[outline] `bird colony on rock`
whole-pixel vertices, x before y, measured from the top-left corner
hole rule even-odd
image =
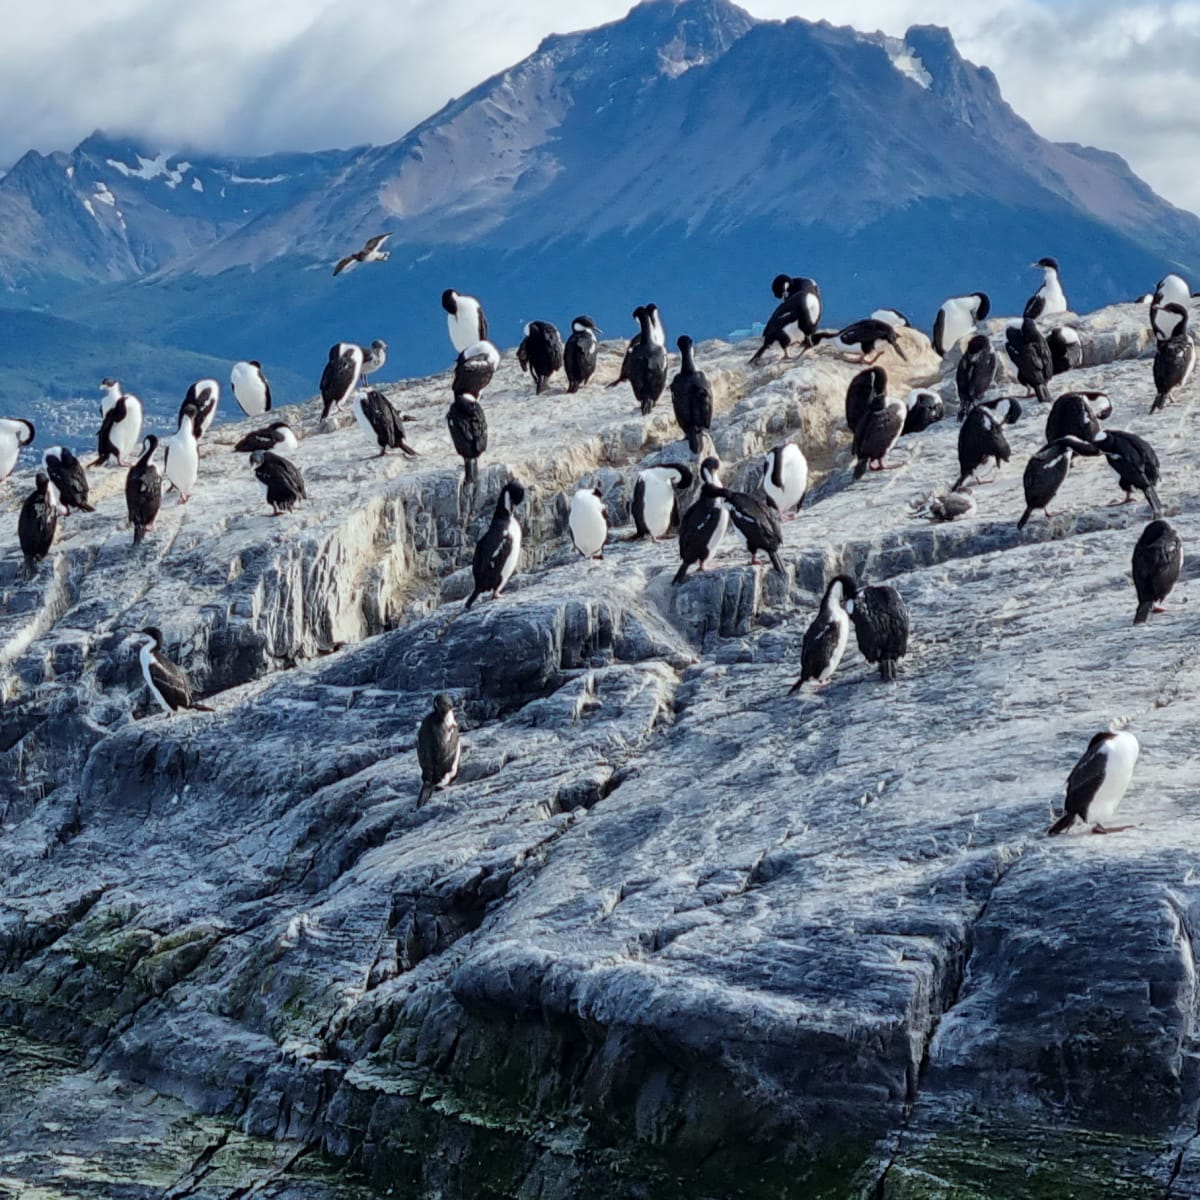
[[[1132,551],[1137,625],[1160,611],[1182,570],[1183,548],[1178,534],[1162,517],[1158,456],[1144,438],[1105,426],[1115,407],[1105,393],[1066,391],[1051,402],[1050,381],[1082,364],[1078,331],[1062,324],[1044,334],[1037,321],[1069,311],[1056,260],[1042,258],[1043,283],[1004,332],[1004,348],[1028,394],[1047,406],[1045,441],[1024,468],[1025,507],[1018,529],[1057,498],[1076,458],[1106,458],[1128,502],[1140,490],[1154,515]],[[809,468],[800,446],[786,441],[762,457],[755,493],[725,487],[718,458],[706,452],[714,422],[714,390],[698,362],[692,337],[677,338],[681,365],[669,384],[674,415],[692,461],[665,461],[639,470],[630,503],[635,539],[660,540],[676,529],[680,563],[672,584],[712,567],[732,525],[756,565],[761,552],[782,576],[783,522],[794,519],[808,494]],[[777,274],[770,287],[776,301],[751,364],[776,347],[786,361],[837,341],[865,366],[847,385],[844,418],[852,436],[853,482],[882,469],[901,437],[918,435],[945,417],[939,394],[917,387],[904,399],[889,395],[887,370],[877,362],[889,350],[906,360],[898,331],[911,325],[902,312],[886,307],[839,329],[822,329],[822,292],[814,278]],[[979,502],[965,486],[990,464],[999,470],[1013,455],[1004,431],[1027,415],[1017,397],[986,398],[998,375],[995,347],[978,325],[991,311],[987,292],[949,297],[934,317],[932,346],[940,356],[961,349],[954,376],[959,421],[957,481],[913,505],[914,516],[947,522],[974,514]],[[221,385],[205,378],[187,388],[174,433],[143,435],[143,405],[113,378],[102,380],[97,458],[90,466],[127,467],[126,508],[135,547],[153,530],[166,486],[187,504],[199,482],[200,444],[217,416]],[[790,691],[830,685],[847,648],[852,627],[861,656],[891,682],[908,650],[911,615],[898,591],[839,574],[830,580],[801,645],[801,675]],[[478,481],[478,461],[489,449],[488,424],[481,400],[501,361],[479,299],[449,288],[440,297],[455,354],[446,423],[453,449],[463,460],[464,511],[469,518]],[[386,361],[388,345],[377,338],[368,348],[351,341],[332,344],[319,383],[322,430],[331,433],[347,404],[372,449],[415,457],[401,414],[383,392],[363,385]],[[1049,829],[1055,835],[1079,826],[1105,833],[1130,782],[1140,747],[1131,732],[1097,732],[1067,779],[1063,816]],[[17,521],[24,572],[31,577],[50,553],[58,525],[71,511],[92,512],[85,468],[68,447],[48,447]],[[515,356],[541,396],[561,370],[570,396],[589,384],[597,370],[599,329],[591,316],[577,315],[565,342],[549,320],[529,321]],[[1196,352],[1189,325],[1190,290],[1180,276],[1168,275],[1147,298],[1155,342],[1153,414],[1172,402],[1193,376]],[[487,592],[497,601],[521,563],[523,484],[512,478],[501,487],[490,524],[474,548],[468,610]],[[278,418],[240,438],[233,451],[247,454],[274,517],[309,499],[301,471],[289,457],[300,445],[289,422]],[[662,314],[649,302],[632,310],[637,325],[611,388],[627,382],[641,413],[650,414],[667,388],[669,368]],[[452,697],[442,692],[420,724],[416,743],[421,776],[418,806],[455,781],[463,752]],[[150,697],[163,712],[211,711],[195,701],[188,677],[166,654],[156,626],[132,634]],[[611,529],[602,489],[581,484],[570,498],[566,525],[572,546],[587,560],[602,559]],[[258,360],[235,362],[229,378],[234,399],[249,418],[272,413],[272,391]],[[27,419],[0,418],[0,481],[10,478],[37,431]],[[335,264],[334,275],[388,259],[383,233]],[[698,479],[699,489],[690,505],[680,506]]]

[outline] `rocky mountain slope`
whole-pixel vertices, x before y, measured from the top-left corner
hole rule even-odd
[[[120,526],[119,472],[98,476],[96,515],[75,517],[36,581],[20,583],[12,540],[0,560],[0,964],[0,1013],[27,1040],[3,1051],[29,1080],[28,1119],[0,1141],[5,1178],[61,1188],[78,1155],[93,1164],[95,1194],[161,1195],[159,1178],[133,1169],[97,1098],[141,1112],[177,1194],[328,1196],[329,1178],[304,1175],[320,1159],[371,1187],[414,1195],[715,1197],[1184,1196],[1196,1194],[1200,1085],[1195,1074],[1196,782],[1195,572],[1189,561],[1167,614],[1135,629],[1128,557],[1147,516],[1143,504],[1115,507],[1116,477],[1101,460],[1078,463],[1051,517],[1018,532],[1021,464],[1043,439],[1037,404],[1011,432],[1014,456],[967,520],[937,527],[912,518],[909,502],[956,475],[953,417],[895,450],[895,469],[850,485],[841,406],[852,367],[827,345],[801,363],[746,369],[749,347],[704,343],[698,355],[719,389],[715,444],[729,479],[749,485],[763,450],[794,436],[818,472],[806,509],[786,527],[786,578],[753,567],[729,544],[719,567],[674,589],[675,544],[612,543],[603,562],[582,563],[564,537],[567,496],[580,481],[599,484],[620,537],[637,466],[687,452],[663,406],[643,419],[624,388],[536,398],[509,358],[486,400],[493,436],[474,510],[467,514],[443,425],[445,378],[395,388],[422,458],[377,460],[356,428],[320,431],[310,410],[299,454],[313,500],[294,516],[271,518],[227,428],[206,451],[195,499],[169,508],[141,554]],[[1089,366],[1058,384],[1108,388],[1118,425],[1150,436],[1164,463],[1163,499],[1188,548],[1196,544],[1195,396],[1152,418],[1145,310],[1125,306],[1080,321]],[[826,577],[840,569],[901,589],[914,635],[897,683],[885,686],[852,648],[832,686],[788,699],[803,635]],[[1113,723],[1136,732],[1144,749],[1123,813],[1137,827],[1114,837],[1044,838],[1067,773],[1092,733]],[[506,597],[462,611],[470,549],[510,474],[527,483],[525,564]],[[150,717],[126,637],[156,621],[216,713]],[[460,781],[418,811],[414,731],[434,691],[454,694],[467,746]],[[936,359],[908,332],[909,367],[885,357],[894,391],[938,374]],[[58,1147],[23,1136],[65,1122]],[[10,531],[24,478],[0,507]],[[600,378],[615,375],[618,346],[607,345]]]
[[[962,59],[947,30],[916,25],[899,40],[803,20],[755,21],[729,0],[648,0],[608,26],[548,38],[526,59],[476,87],[389,145],[233,163],[90,138],[70,156],[26,156],[0,184],[0,279],[17,288],[13,302],[51,302],[54,315],[123,338],[234,359],[250,356],[300,374],[335,339],[383,336],[414,375],[441,367],[441,313],[434,300],[448,285],[483,296],[501,341],[517,341],[524,322],[590,313],[610,329],[630,311],[629,279],[670,311],[686,313],[695,336],[721,335],[766,317],[761,281],[782,269],[821,280],[831,321],[849,321],[880,305],[898,306],[926,329],[944,297],[986,287],[999,309],[1018,310],[1036,282],[1025,265],[1050,252],[1062,262],[1069,295],[1082,310],[1135,296],[1172,268],[1200,277],[1200,219],[1161,200],[1113,154],[1044,140],[1005,103],[993,74]],[[390,263],[334,280],[330,264],[384,229],[393,233]],[[69,354],[42,368],[49,390],[79,393]],[[28,362],[28,349],[0,324],[0,362]]]

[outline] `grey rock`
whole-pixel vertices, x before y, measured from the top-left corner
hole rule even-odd
[[[1010,429],[1015,459],[953,524],[914,523],[909,504],[954,477],[956,426],[946,421],[900,444],[896,467],[851,486],[841,401],[855,366],[826,346],[800,364],[745,371],[745,346],[705,348],[709,379],[721,379],[715,433],[729,479],[751,480],[757,454],[795,436],[814,467],[814,501],[784,527],[786,576],[749,567],[735,532],[712,570],[672,588],[676,544],[614,543],[600,562],[567,552],[563,497],[586,479],[603,487],[615,522],[641,464],[682,450],[662,408],[643,420],[623,390],[588,392],[588,411],[537,404],[506,359],[487,397],[494,436],[473,508],[462,512],[461,471],[434,415],[444,408],[444,377],[405,387],[405,410],[425,414],[417,461],[375,460],[355,428],[305,437],[298,454],[313,501],[275,520],[225,444],[207,447],[195,500],[168,508],[142,556],[129,553],[115,481],[101,480],[95,516],[75,516],[37,580],[17,582],[15,544],[0,558],[0,1016],[65,1059],[34,1114],[44,1121],[67,1089],[93,1116],[73,1119],[74,1146],[139,1195],[145,1180],[113,1150],[112,1121],[93,1117],[110,1092],[178,1119],[235,1128],[255,1163],[229,1165],[230,1189],[264,1182],[256,1156],[311,1146],[375,1187],[418,1196],[913,1196],[1071,1191],[1084,1196],[1187,1194],[1200,1111],[1195,1051],[1199,852],[1194,849],[1195,573],[1186,568],[1166,614],[1134,629],[1129,557],[1148,513],[1126,505],[1104,460],[1077,461],[1054,508],[1019,532],[1022,462],[1041,442],[1036,419]],[[828,687],[787,697],[824,580],[839,570],[901,590],[913,635],[896,684],[882,684],[852,647]],[[1069,386],[1104,387],[1117,408],[1109,423],[1150,437],[1163,463],[1162,498],[1187,547],[1199,538],[1192,393],[1152,418],[1148,363],[1125,358],[1080,370]],[[1114,722],[1137,733],[1144,751],[1121,814],[1137,828],[1111,837],[1044,838],[1067,773],[1093,732]],[[526,482],[526,558],[510,592],[464,613],[455,596],[497,491],[511,475]],[[216,713],[152,716],[124,636],[154,620]],[[415,727],[439,690],[452,693],[466,746],[459,779],[418,811]],[[0,1125],[4,1175],[32,1188],[54,1178],[25,1124]],[[1080,322],[1130,347],[1141,337],[1122,310]],[[940,365],[918,350],[890,385],[900,394]],[[271,1182],[280,1195],[329,1195],[324,1175]]]

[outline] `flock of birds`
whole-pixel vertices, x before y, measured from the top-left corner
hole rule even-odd
[[[1182,570],[1182,540],[1161,515],[1158,458],[1145,438],[1101,426],[1113,409],[1102,392],[1068,392],[1052,400],[1048,386],[1055,375],[1082,364],[1077,331],[1063,325],[1043,335],[1037,320],[1069,311],[1056,260],[1043,258],[1043,283],[1005,333],[1005,349],[1028,393],[1049,406],[1045,443],[1024,469],[1025,509],[1018,528],[1054,500],[1076,456],[1105,456],[1129,502],[1139,489],[1154,513],[1132,555],[1138,624],[1160,608]],[[640,470],[631,504],[636,537],[660,540],[677,527],[680,564],[673,585],[713,561],[732,523],[756,564],[761,552],[781,574],[782,521],[793,517],[807,494],[808,466],[800,447],[789,441],[769,451],[761,465],[759,494],[724,487],[717,457],[703,452],[713,421],[713,389],[696,363],[693,341],[679,337],[680,366],[669,385],[675,418],[698,464],[699,494],[680,514],[680,498],[694,486],[693,468],[679,461]],[[853,436],[854,479],[882,469],[900,436],[920,432],[945,416],[938,395],[916,388],[905,401],[888,395],[886,371],[876,363],[888,347],[905,359],[898,330],[910,323],[897,309],[883,309],[838,330],[821,328],[822,297],[815,279],[780,274],[771,284],[777,302],[751,364],[773,348],[802,355],[827,340],[858,349],[863,368],[846,389],[846,422]],[[112,378],[102,384],[96,466],[129,466],[124,494],[135,547],[153,528],[167,486],[186,504],[198,480],[200,444],[216,414],[221,388],[214,378],[194,382],[181,404],[174,434],[142,437],[142,403]],[[986,399],[999,365],[991,340],[976,329],[991,309],[986,293],[948,298],[935,319],[932,346],[943,357],[966,339],[956,371],[959,476],[954,486],[929,498],[920,515],[948,521],[976,510],[967,484],[991,460],[998,466],[1012,457],[1003,429],[1022,416],[1017,398]],[[829,683],[837,670],[854,629],[860,653],[890,681],[907,651],[910,615],[898,590],[839,575],[830,581],[801,645],[801,676],[792,689]],[[453,448],[463,461],[468,516],[474,505],[478,460],[488,449],[488,425],[480,399],[501,361],[479,300],[447,288],[441,299],[456,357],[446,420]],[[322,426],[347,404],[381,457],[393,449],[416,456],[405,435],[405,419],[382,392],[362,385],[386,362],[387,345],[378,339],[370,347],[336,342],[319,381]],[[1055,835],[1078,823],[1104,833],[1131,779],[1139,748],[1132,733],[1097,733],[1068,779],[1064,815],[1049,830]],[[48,447],[18,518],[18,538],[29,577],[50,551],[60,518],[75,510],[92,512],[85,468],[68,447]],[[1170,274],[1146,297],[1156,342],[1153,413],[1171,401],[1195,371],[1196,348],[1187,324],[1192,294],[1183,278]],[[540,394],[560,369],[572,394],[589,383],[596,370],[600,329],[588,315],[579,315],[565,342],[552,322],[527,324],[516,357]],[[490,524],[474,548],[468,610],[485,591],[499,598],[519,563],[523,532],[514,512],[525,498],[525,486],[513,478],[501,489]],[[290,424],[279,418],[241,438],[234,450],[248,454],[274,516],[307,498],[301,469],[286,456],[299,446]],[[633,310],[639,329],[629,342],[614,387],[627,382],[644,415],[651,412],[668,386],[668,356],[661,314],[652,302]],[[419,804],[456,778],[462,751],[451,697],[440,693],[419,728],[417,746],[422,775]],[[164,654],[161,631],[149,626],[136,635],[142,671],[151,697],[165,713],[198,705],[186,674]],[[600,488],[579,488],[571,499],[567,526],[573,546],[586,558],[602,558],[610,528]],[[260,362],[236,362],[229,381],[240,409],[251,418],[271,413],[271,391]],[[30,420],[3,417],[0,421],[0,482],[9,477],[37,433]],[[337,264],[333,274],[387,258],[382,234]]]

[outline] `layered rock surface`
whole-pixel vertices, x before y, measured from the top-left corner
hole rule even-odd
[[[74,517],[35,581],[19,583],[14,537],[0,560],[1,1013],[27,1036],[70,1049],[62,1068],[76,1096],[136,1088],[244,1137],[314,1148],[373,1186],[421,1196],[871,1196],[1192,1195],[1199,1189],[1194,932],[1200,921],[1195,830],[1195,585],[1189,564],[1166,615],[1134,629],[1129,554],[1148,517],[1144,504],[1108,508],[1122,494],[1104,461],[1079,461],[1052,510],[1019,533],[1022,463],[1043,441],[1037,402],[1010,432],[1015,461],[977,493],[977,515],[940,527],[913,519],[909,502],[956,477],[954,417],[895,448],[896,468],[850,485],[842,407],[851,367],[829,346],[799,363],[746,370],[750,347],[711,343],[698,354],[719,392],[714,443],[731,481],[750,487],[763,449],[796,436],[818,472],[805,510],[785,526],[787,578],[752,568],[731,537],[718,568],[673,589],[675,544],[621,543],[637,466],[686,454],[665,402],[643,420],[625,388],[537,398],[510,360],[485,398],[493,438],[469,512],[443,424],[445,378],[404,385],[395,394],[422,458],[378,460],[356,427],[321,433],[311,412],[298,456],[312,501],[295,515],[271,518],[229,427],[206,452],[194,501],[167,508],[142,552],[130,549],[117,471],[93,475],[97,514]],[[1109,424],[1147,435],[1163,460],[1162,500],[1188,548],[1197,540],[1193,394],[1154,418],[1143,309],[1124,307],[1080,322],[1090,365],[1057,385],[1106,387],[1117,409]],[[838,569],[900,588],[914,631],[898,683],[885,686],[851,648],[833,685],[787,698],[823,582]],[[1125,808],[1136,828],[1114,837],[1043,838],[1067,773],[1092,734],[1112,722],[1136,732],[1144,749]],[[526,559],[508,594],[461,611],[471,550],[510,474],[527,483]],[[127,633],[155,622],[216,713],[150,718]],[[414,728],[438,689],[455,695],[467,744],[460,781],[418,811]],[[565,540],[567,500],[579,482],[599,483],[617,531],[603,562],[583,563]],[[894,392],[938,377],[937,360],[909,333],[910,367],[885,357]],[[105,1131],[71,1115],[73,1152],[104,1157]],[[44,1183],[47,1167],[9,1153],[3,1171],[21,1184]],[[50,1088],[29,1120],[64,1121]],[[24,483],[0,503],[10,531]],[[615,376],[618,348],[607,347],[598,378]],[[215,1195],[265,1183],[253,1170]]]

